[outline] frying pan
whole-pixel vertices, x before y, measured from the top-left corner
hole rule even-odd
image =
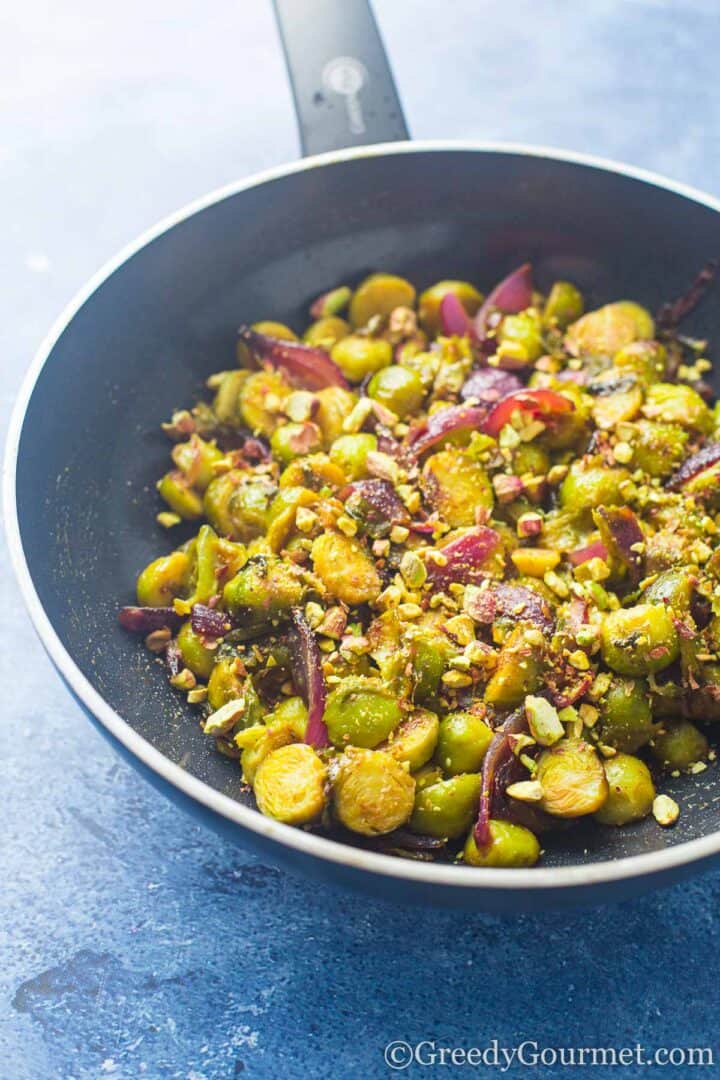
[[[683,806],[679,824],[666,832],[651,820],[620,830],[582,827],[549,841],[542,866],[531,870],[479,870],[405,860],[350,846],[265,819],[240,797],[239,769],[199,735],[196,716],[167,686],[162,667],[117,625],[117,606],[132,601],[132,584],[139,569],[172,541],[152,525],[158,506],[154,482],[166,466],[167,445],[157,426],[174,408],[196,399],[208,374],[233,363],[236,326],[270,316],[300,327],[311,298],[339,282],[355,283],[374,268],[400,272],[422,287],[442,278],[470,278],[486,289],[520,261],[532,260],[541,286],[560,276],[578,282],[591,304],[632,296],[652,309],[683,290],[708,257],[720,250],[720,202],[642,171],[578,155],[511,145],[410,142],[373,17],[364,0],[278,0],[277,9],[306,152],[322,153],[234,184],[174,214],[126,249],[94,277],[59,319],[32,366],[14,412],[5,464],[5,512],[12,557],[35,626],[62,678],[95,725],[153,784],[214,829],[273,861],[315,877],[404,900],[508,911],[602,901],[662,885],[708,866],[720,855],[717,770],[664,784]],[[688,333],[720,340],[720,306],[706,304],[687,322]]]

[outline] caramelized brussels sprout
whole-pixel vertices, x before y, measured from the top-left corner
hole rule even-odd
[[[407,764],[413,773],[428,762],[434,753],[438,739],[439,723],[437,715],[427,710],[416,710],[406,719],[401,721],[393,731],[384,749],[399,761]]]
[[[313,749],[305,744],[291,744],[275,750],[263,760],[256,773],[254,784],[254,792],[261,812],[282,822],[298,825],[307,823],[320,816],[325,804],[326,768]]]
[[[480,796],[481,778],[479,774],[459,774],[446,780],[442,780],[424,787],[417,793],[409,827],[416,833],[441,838],[456,838],[467,832],[477,812]]]
[[[312,543],[312,558],[315,572],[331,595],[342,602],[353,605],[367,603],[376,599],[380,592],[381,582],[373,561],[362,543],[355,538],[336,533],[324,533]]]
[[[152,561],[140,574],[137,581],[137,598],[140,605],[151,607],[162,607],[171,606],[174,598],[182,596],[188,587],[191,569],[191,560],[186,552],[179,550]]]
[[[392,358],[392,345],[384,339],[353,334],[339,340],[332,349],[331,358],[350,382],[359,383],[367,376],[377,372],[391,364]]]
[[[477,845],[473,832],[468,835],[463,851],[463,860],[467,865],[475,867],[496,867],[509,868],[530,867],[536,864],[540,855],[540,845],[535,835],[526,827],[501,820],[490,820],[489,827],[491,840],[488,845],[481,847]]]
[[[627,678],[615,678],[611,684],[606,694],[599,704],[601,716],[598,732],[598,737],[603,744],[625,752],[632,752],[647,744],[654,731],[654,727],[648,687],[644,680]]]
[[[494,500],[492,485],[483,466],[461,450],[447,449],[431,455],[424,464],[422,475],[422,485],[427,499],[452,528],[474,525],[478,508],[491,508]]]
[[[605,617],[601,629],[602,656],[608,667],[622,675],[643,676],[662,670],[677,659],[679,651],[679,641],[672,615],[663,605],[646,603],[629,608],[608,612]]]
[[[675,721],[663,721],[662,728],[654,735],[650,747],[653,758],[668,771],[685,771],[697,762],[703,761],[707,756],[709,748],[708,740],[693,723],[687,720],[677,720]]]
[[[606,761],[604,766],[608,784],[608,795],[604,804],[595,814],[595,819],[605,825],[621,826],[642,819],[650,813],[656,793],[650,772],[642,760],[629,754],[620,753]]]
[[[538,758],[536,778],[542,789],[541,805],[545,812],[560,818],[574,818],[595,813],[602,807],[608,796],[608,784],[601,760],[593,747],[583,740],[567,739],[544,751]]]
[[[565,340],[566,349],[573,355],[580,356],[613,355],[633,342],[654,337],[654,322],[648,311],[636,303],[629,301],[620,301],[605,306],[586,314],[569,326]]]
[[[415,288],[406,279],[393,275],[382,273],[376,273],[364,280],[355,291],[350,302],[349,313],[350,321],[355,328],[365,327],[374,316],[387,316],[398,307],[413,308],[415,301]]]
[[[401,721],[402,713],[395,694],[382,686],[381,681],[359,677],[347,677],[329,694],[323,718],[330,738],[336,747],[343,749],[350,745],[368,749],[374,749],[389,736]]]
[[[342,757],[333,786],[335,815],[345,827],[360,834],[370,836],[386,834],[405,824],[409,819],[413,809],[415,782],[411,775],[391,754],[378,750],[349,748]]]
[[[462,773],[474,773],[480,770],[484,756],[493,737],[493,732],[481,717],[469,712],[457,712],[444,717],[440,724],[437,751],[437,759],[442,768],[451,775]]]
[[[408,368],[397,365],[391,365],[376,373],[372,378],[368,386],[368,395],[394,412],[398,417],[402,418],[417,411],[422,404],[424,396],[424,387],[418,374]]]

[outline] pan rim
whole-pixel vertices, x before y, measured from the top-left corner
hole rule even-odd
[[[267,169],[221,187],[194,200],[157,222],[107,261],[70,300],[44,338],[22,382],[10,419],[3,463],[3,498],[6,535],[13,568],[36,632],[58,672],[80,702],[126,750],[166,782],[209,811],[264,838],[305,855],[357,871],[431,887],[497,892],[580,890],[669,871],[720,854],[720,830],[662,850],[568,867],[541,867],[526,869],[472,868],[454,865],[414,862],[357,848],[282,824],[236,802],[176,765],[134,730],[98,693],[62,644],[37,594],[22,543],[16,496],[16,477],[19,448],[26,412],[35,387],[56,344],[77,313],[116,270],[155,239],[192,216],[243,191],[313,168],[364,158],[442,151],[521,155],[568,163],[621,175],[670,192],[720,213],[720,199],[651,171],[590,154],[521,143],[468,140],[421,140],[378,144],[334,151]]]

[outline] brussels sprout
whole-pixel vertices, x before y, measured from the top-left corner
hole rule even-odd
[[[254,476],[241,469],[233,469],[216,477],[207,488],[204,499],[204,511],[213,528],[220,534],[237,541],[247,542],[263,534],[267,529],[269,508],[276,491],[275,487],[267,478]]]
[[[392,364],[392,345],[382,338],[375,338],[353,334],[339,340],[332,349],[331,354],[332,359],[351,382],[359,383],[366,377]]]
[[[336,464],[332,462],[327,454],[321,453],[297,459],[289,464],[283,471],[279,481],[280,489],[301,487],[313,492],[319,492],[323,487],[336,488],[345,486],[347,479],[343,470]]]
[[[487,703],[500,708],[511,708],[521,703],[528,694],[533,694],[540,688],[544,666],[544,653],[542,636],[537,629],[521,623],[512,630],[502,646],[496,667],[485,691],[484,698]]]
[[[601,629],[602,656],[607,666],[622,675],[641,676],[662,670],[677,659],[679,652],[679,641],[672,615],[663,605],[646,603],[629,608],[615,610],[606,614]]]
[[[542,789],[542,808],[551,815],[562,818],[573,818],[594,813],[605,803],[608,795],[608,785],[602,763],[594,748],[583,740],[567,739],[544,751],[538,758],[536,778]]]
[[[361,479],[367,476],[367,455],[377,449],[377,438],[374,434],[364,433],[342,435],[333,442],[330,451],[330,458],[332,462],[342,469],[348,479],[353,480]]]
[[[355,291],[350,302],[349,311],[350,321],[355,328],[366,326],[374,316],[388,316],[396,307],[414,307],[416,293],[414,287],[403,278],[383,273],[376,273],[364,280]]]
[[[380,681],[359,677],[347,677],[329,694],[323,718],[331,741],[340,750],[350,745],[368,749],[374,749],[389,736],[402,720],[402,713],[395,694],[390,690],[383,687]]]
[[[417,411],[421,407],[425,392],[421,379],[417,373],[399,365],[391,365],[376,373],[372,378],[368,386],[368,395],[394,412],[397,416],[402,418]]]
[[[631,462],[633,468],[639,468],[653,477],[664,478],[673,473],[685,458],[688,433],[680,425],[643,420],[639,420],[635,426],[631,444],[633,454]]]
[[[276,458],[284,464],[287,464],[296,458],[321,450],[323,445],[322,434],[318,426],[310,421],[296,423],[292,422],[283,424],[275,429],[270,441],[271,449]]]
[[[490,844],[478,848],[473,832],[468,835],[463,852],[463,860],[466,865],[477,867],[501,867],[506,868],[531,867],[538,861],[540,854],[540,846],[536,837],[528,828],[505,821],[491,819],[489,823]]]
[[[618,301],[586,314],[569,326],[565,340],[566,348],[574,355],[600,355],[611,356],[633,342],[653,338],[655,330],[653,320],[648,311],[636,303],[629,301]]]
[[[137,598],[140,606],[163,607],[171,606],[174,599],[183,595],[188,588],[191,569],[191,560],[186,552],[178,550],[152,561],[140,574],[137,581]]]
[[[562,281],[558,281],[553,284],[543,309],[543,320],[546,325],[563,329],[583,316],[584,302],[582,295],[576,287],[570,283]]]
[[[384,749],[400,762],[407,763],[413,773],[427,763],[434,753],[438,739],[439,723],[436,713],[425,710],[416,710],[406,719],[401,721],[392,733]]]
[[[254,433],[270,437],[279,421],[284,403],[291,391],[290,387],[284,377],[277,371],[263,370],[251,374],[244,383],[240,391],[239,408],[243,423]]]
[[[423,467],[421,484],[426,497],[439,513],[442,519],[453,528],[473,525],[476,519],[475,515],[478,507],[492,508],[494,500],[492,485],[483,466],[462,450],[447,449],[431,455]]]
[[[604,766],[609,789],[608,796],[604,804],[595,814],[595,819],[602,824],[620,826],[642,819],[650,813],[655,795],[655,788],[649,770],[643,761],[629,754],[620,753],[606,761]]]
[[[643,600],[648,603],[661,604],[672,609],[673,613],[680,615],[689,613],[697,582],[698,568],[694,566],[684,566],[663,571],[644,589]]]
[[[650,419],[669,424],[676,424],[709,435],[714,427],[712,412],[697,391],[687,385],[671,383],[656,383],[648,388],[643,413]]]
[[[335,440],[343,434],[343,424],[345,419],[352,410],[357,401],[356,396],[350,391],[340,386],[328,386],[314,393],[318,405],[314,420],[321,430],[326,447],[330,446]]]
[[[351,327],[347,321],[337,316],[325,316],[312,323],[304,333],[303,340],[308,345],[321,348],[329,352],[337,342],[351,333]]]
[[[258,333],[281,340],[298,341],[298,337],[292,329],[285,324],[271,320],[264,320],[252,324],[251,329]]]
[[[418,705],[431,706],[436,704],[438,694],[441,688],[441,681],[450,653],[450,645],[447,638],[443,635],[434,636],[429,633],[419,635],[413,640],[412,657],[414,690],[413,699]]]
[[[629,478],[629,472],[623,468],[610,468],[606,466],[585,466],[581,463],[574,463],[559,488],[559,505],[565,510],[579,514],[601,506],[621,505],[626,501],[621,494],[621,487]]]
[[[326,768],[312,748],[305,744],[290,744],[275,750],[262,761],[255,776],[254,791],[259,808],[263,814],[289,824],[299,825],[307,823],[320,815],[325,805]]]
[[[370,836],[386,834],[405,824],[409,819],[413,809],[415,782],[412,776],[391,754],[378,750],[349,748],[340,760],[339,768],[333,784],[335,814],[341,823],[351,831]]]
[[[268,628],[275,621],[288,613],[290,608],[301,603],[306,590],[296,567],[274,556],[259,555],[250,559],[239,573],[228,582],[223,591],[224,602],[229,611],[244,620],[247,627],[253,629]]]
[[[179,470],[174,470],[165,474],[158,483],[158,492],[171,509],[181,518],[185,520],[193,520],[202,516],[203,510],[202,496],[194,489],[185,475]]]
[[[481,717],[469,712],[457,712],[448,715],[441,721],[436,756],[438,761],[446,773],[453,775],[461,773],[474,773],[480,770],[484,756],[493,737],[493,732]]]
[[[708,741],[695,725],[686,720],[663,721],[662,729],[654,735],[650,748],[653,758],[668,771],[685,771],[698,761],[702,761],[708,754],[709,746]]]
[[[181,627],[177,636],[177,643],[182,656],[183,664],[197,676],[203,679],[208,679],[212,673],[215,661],[215,651],[207,647],[202,637],[193,631],[190,620],[186,620]]]
[[[376,599],[381,590],[381,582],[373,561],[362,543],[355,538],[336,533],[325,532],[314,540],[311,554],[315,572],[331,595],[343,602],[352,605],[371,602]]]
[[[417,793],[409,827],[416,833],[441,838],[454,838],[463,835],[469,828],[477,813],[480,798],[481,778],[479,774],[460,774],[424,787]]]
[[[625,752],[632,752],[645,745],[653,734],[654,728],[648,689],[644,680],[625,678],[615,678],[607,693],[599,703],[601,718],[597,731],[600,741],[604,744]]]
[[[175,464],[193,487],[201,492],[205,490],[215,475],[213,466],[223,458],[223,454],[214,443],[207,442],[194,433],[187,442],[177,443],[173,448],[172,457]]]
[[[614,357],[613,362],[615,367],[623,372],[632,372],[647,384],[662,380],[665,376],[667,364],[667,352],[664,346],[656,341],[636,341],[622,349]]]
[[[237,657],[227,656],[219,659],[211,672],[208,683],[208,703],[213,711],[219,710],[223,705],[242,696],[247,682],[247,678],[243,664]]]

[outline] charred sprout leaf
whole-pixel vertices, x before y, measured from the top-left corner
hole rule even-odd
[[[496,438],[504,426],[510,422],[514,413],[519,412],[533,419],[537,419],[547,424],[560,416],[573,411],[575,407],[572,401],[563,395],[549,389],[523,389],[504,398],[492,409],[482,425],[482,431]]]
[[[642,577],[644,561],[644,535],[634,512],[628,507],[599,507],[593,514],[603,541],[611,556],[615,557],[627,570],[629,579],[632,584],[637,584]]]
[[[441,589],[453,582],[464,584],[480,582],[485,578],[483,567],[487,560],[496,550],[500,542],[500,535],[494,530],[486,526],[475,526],[461,536],[445,545],[441,550],[441,564],[429,558],[426,564],[428,577],[436,588]]]
[[[293,664],[293,680],[308,709],[308,715],[305,742],[316,748],[321,748],[329,745],[328,731],[323,718],[326,701],[326,689],[321,656],[315,637],[301,609],[295,607],[290,614],[291,625],[288,637]]]
[[[177,630],[184,620],[184,616],[178,615],[172,607],[150,607],[128,606],[121,609],[119,615],[119,623],[126,631],[146,635],[156,630],[163,629]]]
[[[324,350],[299,343],[270,337],[246,327],[240,327],[239,338],[256,358],[284,371],[290,381],[298,387],[310,390],[319,390],[329,386],[348,388],[348,383],[340,369]]]
[[[463,400],[476,399],[478,403],[490,406],[495,404],[512,393],[522,390],[523,384],[517,376],[509,372],[496,368],[485,367],[476,369],[471,373],[461,389],[460,394]]]
[[[674,301],[663,304],[657,313],[656,322],[659,327],[665,330],[673,330],[688,315],[694,310],[703,299],[716,278],[719,262],[715,259],[708,262],[698,274],[687,291]]]
[[[497,310],[505,314],[515,314],[529,307],[532,302],[533,286],[531,263],[526,263],[515,270],[498,284],[491,292],[481,306],[475,318],[475,330],[480,338],[485,338],[487,330],[488,318],[492,312]]]
[[[195,603],[191,611],[191,624],[194,632],[208,638],[217,638],[222,637],[236,627],[236,621],[227,613],[207,605]]]
[[[449,436],[480,430],[488,414],[488,406],[458,405],[440,409],[431,415],[423,425],[412,432],[408,440],[410,451],[414,457],[418,457],[426,451]]]

